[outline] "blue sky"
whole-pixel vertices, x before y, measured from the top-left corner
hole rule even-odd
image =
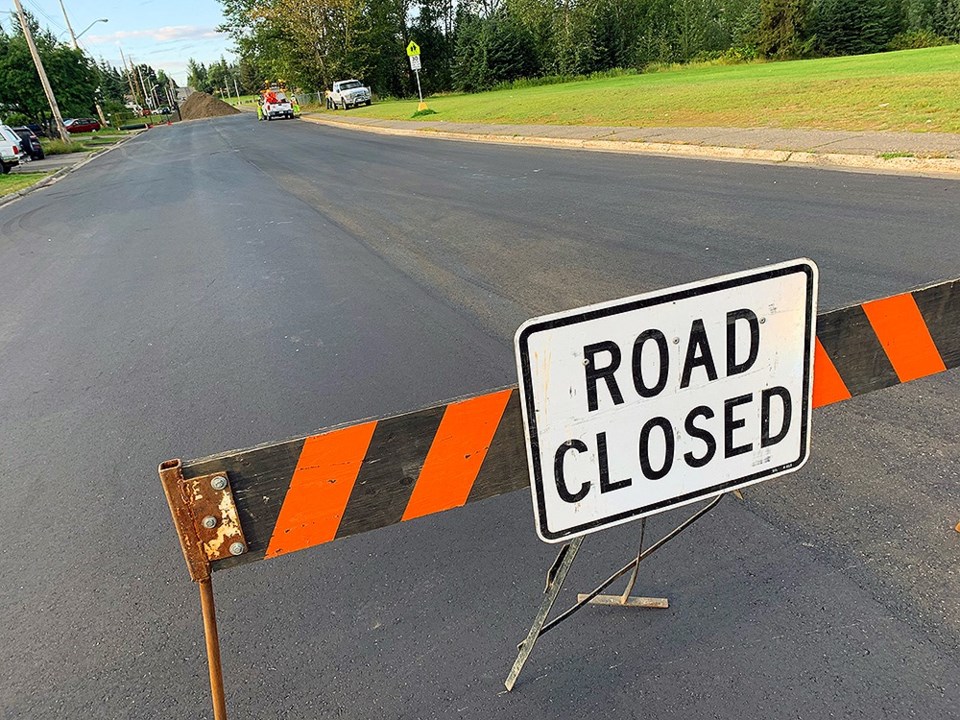
[[[189,57],[208,64],[223,55],[231,59],[229,39],[214,30],[222,21],[221,7],[216,0],[64,0],[74,31],[83,34],[79,42],[96,60],[102,57],[115,66],[121,66],[118,42],[127,56],[132,56],[135,62],[148,64],[157,69],[164,69],[182,85],[186,80],[186,63]],[[69,41],[59,0],[21,0],[25,10],[32,12],[40,22]],[[84,33],[84,29],[100,18],[107,18],[107,23],[98,22]],[[1,21],[9,29],[9,16]]]

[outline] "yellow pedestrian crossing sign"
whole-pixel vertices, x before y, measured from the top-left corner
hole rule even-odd
[[[408,56],[412,57],[419,56],[421,53],[420,47],[415,41],[411,41],[406,48],[406,52]]]

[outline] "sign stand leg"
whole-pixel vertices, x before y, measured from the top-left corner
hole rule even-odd
[[[642,560],[646,518],[642,518],[640,522],[641,526],[639,546],[637,556],[633,564],[633,569],[624,591],[621,595],[596,595],[591,599],[585,600],[588,594],[578,594],[578,602],[584,601],[592,605],[615,606],[642,608],[666,609],[670,606],[667,598],[630,596],[635,585],[638,575],[640,561]]]
[[[581,536],[561,548],[560,552],[547,574],[547,580],[544,592],[545,596],[538,611],[527,637],[518,646],[518,655],[505,682],[506,690],[511,691],[527,659],[532,652],[534,645],[541,634],[544,623],[560,591],[584,538]]]
[[[582,535],[563,547],[547,576],[546,595],[525,640],[518,645],[518,655],[504,685],[508,691],[512,690],[520,673],[530,654],[537,639],[596,598],[612,598],[613,602],[600,602],[595,604],[649,607],[667,607],[665,598],[630,598],[629,594],[633,588],[639,563],[654,553],[718,505],[725,495],[718,495],[679,525],[645,550],[642,549],[643,530],[641,536],[641,548],[637,556],[590,592],[578,595],[578,602],[549,622],[544,622],[557,597],[582,541]],[[631,570],[634,571],[626,590],[627,603],[621,603],[623,596],[600,596],[604,589]],[[650,604],[650,600],[662,604]],[[638,600],[636,605],[629,600]],[[645,605],[641,601],[649,601]]]
[[[227,715],[220,652],[220,646],[217,627],[213,592],[211,579],[207,577],[198,581],[203,619],[206,649],[208,662],[211,692],[214,714],[214,720],[227,720]]]
[[[623,594],[620,599],[621,604],[626,604],[635,585],[638,574],[640,561],[642,554],[645,531],[646,517],[640,520],[640,537],[637,556],[637,560]],[[600,597],[598,596],[595,601]]]

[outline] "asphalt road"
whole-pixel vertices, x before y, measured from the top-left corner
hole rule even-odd
[[[511,334],[532,315],[805,255],[820,263],[822,309],[960,275],[960,184],[951,181],[378,137],[291,122],[259,123],[245,115],[152,129],[58,183],[0,210],[0,718],[210,718],[198,600],[185,569],[154,467],[169,456],[189,458],[303,433],[334,423],[400,411],[514,382]],[[813,458],[803,472],[750,489],[743,504],[730,500],[642,567],[638,593],[670,596],[665,612],[589,608],[542,640],[512,695],[501,684],[533,616],[553,552],[535,538],[528,497],[520,493],[215,576],[228,697],[233,718],[850,718],[960,718],[960,535],[952,529],[960,517],[960,374],[954,372],[852,400],[815,414]],[[619,567],[635,546],[635,524],[587,539],[562,600]],[[655,534],[679,518],[675,512],[647,524]]]

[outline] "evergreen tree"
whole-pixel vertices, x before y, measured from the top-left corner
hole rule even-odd
[[[955,42],[960,42],[960,0],[937,0],[933,15],[933,28],[936,33]]]
[[[903,28],[904,20],[902,5],[891,0],[824,0],[818,8],[815,23],[818,50],[825,55],[849,55],[883,51],[891,39]]]
[[[498,83],[536,75],[538,70],[532,38],[519,22],[505,11],[501,10],[489,17],[483,18],[473,14],[461,17],[457,37],[453,78],[458,89],[472,91],[486,89]]]
[[[809,45],[807,33],[807,16],[809,8],[809,0],[760,0],[760,22],[755,35],[756,46],[762,56],[775,59],[782,59],[800,57],[809,53]]]
[[[189,58],[187,62],[187,85],[197,91],[204,92],[210,92],[213,88],[209,81],[207,67],[202,63],[197,63],[193,58]]]

